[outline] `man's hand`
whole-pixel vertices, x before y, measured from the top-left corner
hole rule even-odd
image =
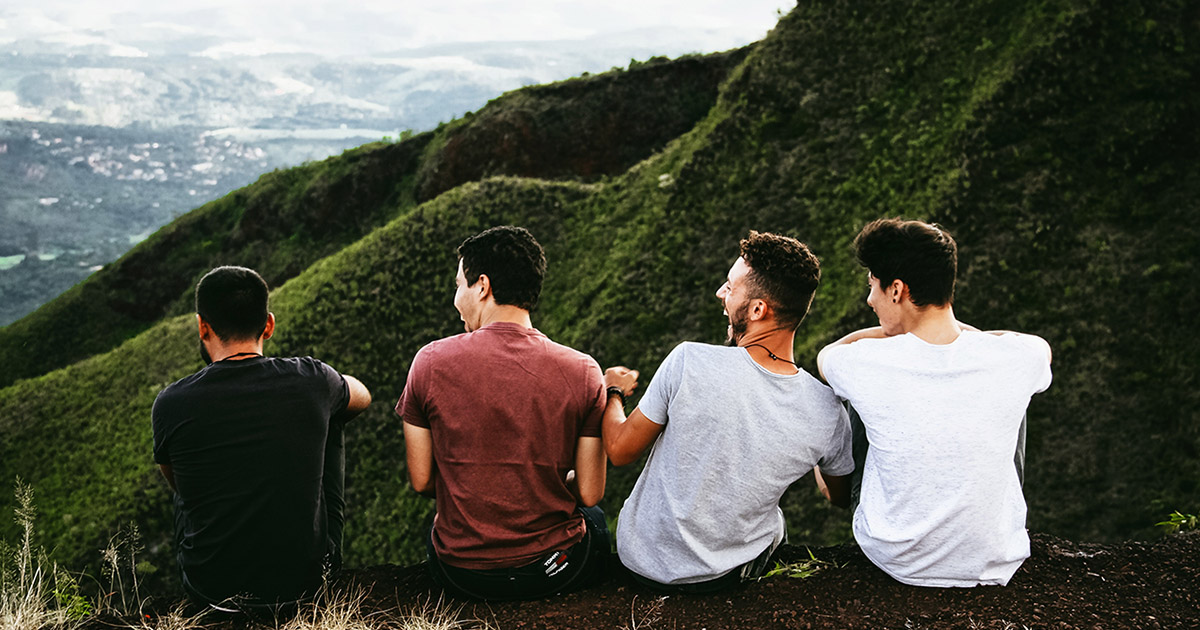
[[[620,389],[623,395],[627,397],[631,395],[638,385],[638,380],[639,372],[622,366],[615,366],[607,369],[604,373],[605,387],[616,387]]]

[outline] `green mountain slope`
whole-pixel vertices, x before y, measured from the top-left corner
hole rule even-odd
[[[588,180],[620,173],[693,126],[713,106],[721,80],[749,53],[747,48],[723,53],[631,64],[629,69],[517,91],[495,100],[476,114],[396,144],[374,143],[317,163],[264,175],[258,182],[193,211],[149,238],[119,259],[32,314],[0,330],[0,386],[44,373],[112,348],[165,317],[190,311],[193,283],[213,266],[235,262],[258,269],[272,285],[288,280],[320,258],[333,253],[422,202],[460,184],[494,175],[517,175],[557,179]]]
[[[714,293],[748,228],[783,231],[807,241],[824,262],[824,282],[798,338],[798,356],[810,365],[819,347],[853,328],[871,324],[863,276],[848,246],[862,223],[879,216],[902,215],[942,222],[961,243],[961,279],[956,306],[958,317],[982,328],[1010,328],[1044,335],[1055,349],[1055,384],[1031,406],[1026,489],[1031,529],[1087,541],[1143,537],[1166,511],[1200,509],[1200,427],[1194,365],[1200,341],[1175,329],[1199,315],[1196,212],[1200,50],[1197,7],[1186,3],[976,2],[915,7],[899,2],[859,10],[842,3],[806,3],[791,13],[732,73],[706,117],[659,152],[615,177],[588,183],[501,177],[454,187],[311,266],[272,294],[279,327],[270,354],[313,354],[366,381],[378,402],[349,429],[348,561],[353,564],[415,561],[431,501],[417,497],[406,485],[399,423],[392,412],[412,356],[423,343],[460,330],[451,302],[455,245],[490,224],[527,225],[546,246],[550,269],[535,325],[554,338],[593,354],[604,365],[623,362],[650,374],[669,349],[682,340],[720,341],[725,323]],[[150,461],[149,406],[159,388],[199,367],[190,316],[164,320],[111,352],[0,390],[0,473],[23,476],[37,487],[45,535],[63,557],[82,563],[125,520],[140,523],[153,564],[169,574],[169,498]],[[794,542],[830,542],[846,538],[848,515],[820,504],[806,478],[784,497]],[[638,470],[614,471],[604,507],[615,516]]]

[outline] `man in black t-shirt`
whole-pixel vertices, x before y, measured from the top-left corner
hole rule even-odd
[[[362,383],[313,358],[269,358],[262,356],[263,342],[273,334],[275,319],[268,309],[268,288],[257,272],[241,267],[218,267],[202,278],[195,292],[201,354],[209,366],[163,389],[153,407],[154,458],[174,492],[177,552],[185,588],[192,597],[215,607],[283,603],[307,597],[321,584],[324,569],[340,565],[344,478],[343,423],[367,407],[371,395]]]

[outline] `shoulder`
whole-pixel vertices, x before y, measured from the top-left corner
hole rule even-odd
[[[1050,352],[1050,345],[1046,340],[1036,335],[1007,331],[983,332],[967,331],[962,334],[972,343],[994,350],[1033,355],[1039,357],[1048,357]]]
[[[265,365],[269,366],[272,372],[281,375],[291,374],[305,376],[338,374],[337,370],[320,360],[309,356],[301,357],[268,357],[264,358]]]
[[[460,333],[452,336],[432,341],[421,348],[414,357],[413,361],[415,365],[418,361],[427,362],[441,360],[465,352],[469,352],[472,344],[477,342],[475,333]]]
[[[565,366],[589,372],[599,372],[601,368],[596,360],[591,355],[553,340],[543,334],[539,333],[545,341],[545,346],[548,356]]]
[[[667,358],[709,360],[727,360],[744,352],[742,348],[734,346],[723,346],[691,341],[684,341],[677,345],[668,356]]]

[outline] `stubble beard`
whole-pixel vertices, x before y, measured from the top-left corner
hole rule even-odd
[[[736,311],[729,316],[728,336],[726,341],[726,345],[731,346],[737,346],[741,339],[746,333],[748,326],[748,316],[749,302],[742,304]]]

